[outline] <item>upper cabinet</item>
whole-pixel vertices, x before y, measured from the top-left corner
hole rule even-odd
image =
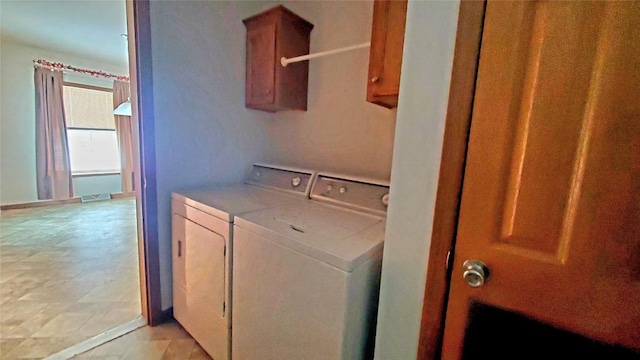
[[[367,101],[390,108],[398,106],[398,99],[404,39],[407,4],[407,0],[376,0],[374,4],[371,44],[369,62],[369,73],[367,91]]]
[[[277,6],[264,12],[243,20],[247,29],[246,44],[246,107],[261,110],[273,112],[283,110],[307,110],[308,71],[309,65],[307,61],[293,63],[283,67],[280,62],[281,57],[291,58],[309,53],[310,33],[313,28],[312,24],[282,6]]]

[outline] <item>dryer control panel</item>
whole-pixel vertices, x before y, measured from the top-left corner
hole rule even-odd
[[[377,182],[359,179],[352,179],[323,174],[319,174],[315,180],[311,190],[311,198],[314,200],[323,201],[337,205],[357,210],[384,216],[386,214],[389,198],[389,185],[382,182]]]
[[[246,182],[248,184],[269,188],[288,191],[305,196],[308,196],[310,189],[313,176],[313,172],[289,168],[261,165],[255,164]]]

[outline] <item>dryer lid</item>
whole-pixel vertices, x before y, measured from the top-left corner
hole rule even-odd
[[[303,201],[300,197],[294,196],[288,193],[281,192],[244,185],[235,185],[216,189],[200,189],[188,190],[172,193],[172,199],[180,202],[214,216],[228,222],[233,222],[236,215],[244,213],[284,205],[292,202]]]
[[[172,198],[193,207],[229,222],[233,222],[236,215],[247,212],[283,205],[299,199],[307,199],[315,173],[313,171],[273,165],[254,164],[251,172],[245,184],[237,184],[224,187],[184,190],[173,193]]]

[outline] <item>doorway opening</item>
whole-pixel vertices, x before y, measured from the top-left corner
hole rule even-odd
[[[140,317],[143,305],[139,259],[138,230],[136,212],[137,202],[133,189],[123,186],[134,183],[131,174],[123,171],[122,148],[114,114],[114,80],[106,76],[112,73],[125,76],[129,73],[126,2],[74,2],[58,1],[40,2],[2,1],[1,31],[2,150],[0,238],[0,334],[3,358],[23,357],[42,358]],[[61,92],[64,102],[60,106],[66,118],[65,136],[69,154],[71,196],[50,198],[37,195],[37,120],[34,68],[43,69],[42,64],[33,64],[38,58],[65,64],[59,69],[49,66],[47,71],[63,72],[64,88]]]

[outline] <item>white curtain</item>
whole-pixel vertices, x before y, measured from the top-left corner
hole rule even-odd
[[[114,115],[121,162],[121,174],[122,182],[121,189],[122,193],[129,193],[134,191],[134,174],[133,151],[133,147],[131,123],[131,117]],[[115,80],[113,86],[113,101],[114,109],[124,102],[128,100],[130,95],[130,90],[129,83]]]
[[[68,146],[63,98],[63,72],[40,68],[36,68],[34,73],[36,100],[36,156],[37,188],[38,198],[42,200],[50,199],[52,200],[65,199],[73,197],[73,186]]]

